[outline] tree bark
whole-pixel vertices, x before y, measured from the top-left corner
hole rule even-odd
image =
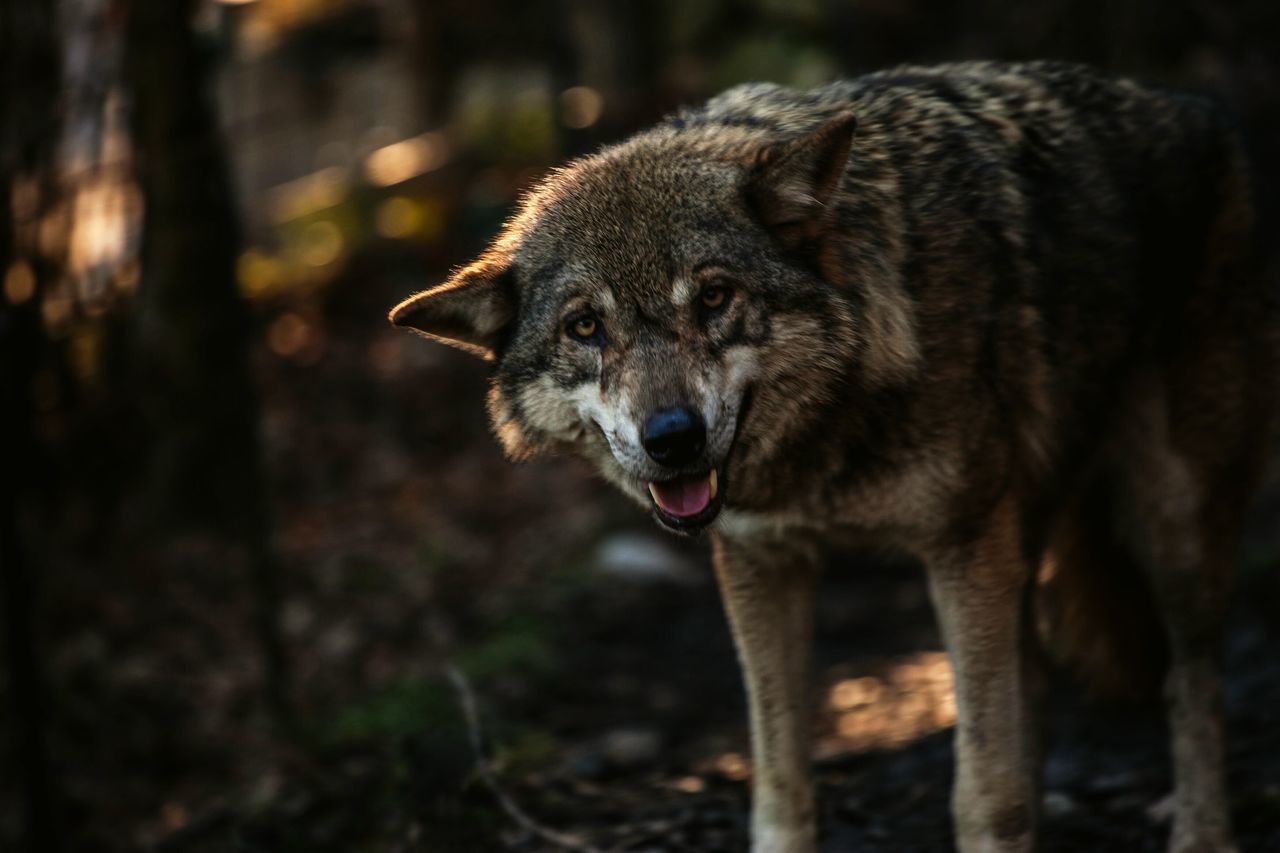
[[[241,237],[228,168],[211,92],[211,45],[201,44],[191,26],[196,0],[134,0],[130,7],[126,39],[127,73],[133,97],[133,133],[138,174],[146,205],[136,323],[136,346],[140,404],[151,442],[148,478],[152,516],[160,529],[197,522],[230,532],[244,545],[256,599],[256,628],[263,655],[268,702],[279,720],[287,716],[287,672],[279,625],[280,592],[258,430],[259,410],[248,362],[249,314],[237,292],[235,271]]]
[[[26,536],[39,457],[33,432],[32,384],[47,343],[40,323],[38,291],[23,300],[12,300],[0,292],[0,450],[6,455],[0,473],[0,606],[9,694],[13,701],[23,795],[23,842],[33,851],[59,851],[58,793],[51,770],[48,742],[46,674],[35,625],[39,624],[37,581]],[[20,259],[34,268],[33,258],[22,257],[11,198],[17,180],[49,184],[60,119],[55,109],[60,76],[54,11],[48,2],[0,4],[0,283]]]

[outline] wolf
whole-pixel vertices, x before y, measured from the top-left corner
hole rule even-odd
[[[1150,664],[1161,679],[1170,722],[1175,789],[1171,852],[1233,850],[1224,790],[1224,743],[1216,651],[1241,519],[1260,479],[1275,417],[1276,309],[1255,264],[1247,167],[1233,122],[1211,102],[1065,63],[967,63],[888,70],[802,92],[770,84],[745,84],[553,172],[532,190],[484,254],[442,283],[395,306],[391,321],[493,361],[488,407],[494,431],[513,460],[558,450],[580,454],[669,531],[710,534],[715,569],[745,679],[753,756],[753,853],[812,853],[817,837],[809,742],[812,621],[823,544],[834,540],[898,549],[920,558],[955,676],[957,708],[952,814],[956,844],[963,853],[1030,851],[1036,841],[1044,672],[1057,659],[1077,662],[1099,682],[1139,683]]]

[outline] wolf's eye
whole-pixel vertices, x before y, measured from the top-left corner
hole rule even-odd
[[[727,303],[731,295],[731,288],[722,284],[709,284],[703,288],[700,294],[701,305],[706,309],[713,311],[720,309]]]
[[[574,337],[583,341],[591,341],[597,338],[600,331],[600,324],[597,318],[591,315],[582,315],[568,322],[568,332]]]

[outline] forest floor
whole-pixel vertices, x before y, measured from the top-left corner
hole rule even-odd
[[[450,350],[382,329],[388,294],[376,291],[333,308],[324,355],[312,364],[293,364],[263,353],[259,360],[285,597],[283,625],[292,665],[293,714],[278,725],[264,711],[247,573],[236,549],[206,535],[131,535],[126,512],[103,547],[91,507],[69,507],[69,533],[47,547],[43,603],[52,695],[50,719],[68,851],[541,851],[561,848],[511,820],[480,778],[456,692],[444,676],[447,662],[463,670],[476,699],[486,747],[503,790],[541,826],[575,837],[585,850],[738,851],[745,849],[749,765],[743,696],[729,634],[709,570],[706,543],[671,540],[575,462],[552,460],[514,466],[503,459],[483,420],[484,366]],[[823,582],[817,635],[817,759],[823,851],[935,851],[951,849],[947,799],[952,772],[950,679],[918,566],[839,554]],[[1158,707],[1107,707],[1063,683],[1051,693],[1052,739],[1046,770],[1042,850],[1158,851],[1167,833],[1168,764]],[[1231,799],[1242,852],[1280,850],[1280,543],[1264,526],[1247,547],[1226,648]],[[0,849],[16,836],[16,791],[0,782]]]

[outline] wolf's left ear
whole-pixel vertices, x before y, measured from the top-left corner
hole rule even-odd
[[[784,238],[803,238],[811,225],[816,222],[839,186],[846,169],[857,122],[854,114],[844,113],[831,118],[805,136],[781,146],[762,151],[749,180],[748,193],[762,221]]]
[[[394,325],[414,329],[432,338],[492,361],[515,316],[517,303],[510,259],[486,256],[456,272],[447,282],[435,288],[418,293],[402,302],[391,311],[389,318]]]

